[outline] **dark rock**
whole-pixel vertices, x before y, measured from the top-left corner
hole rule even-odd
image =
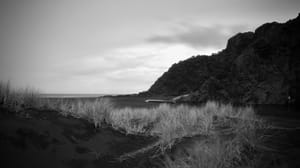
[[[173,65],[156,81],[146,93],[150,95],[156,95],[177,96],[185,94],[190,94],[182,99],[185,101],[204,102],[208,100],[216,100],[224,102],[255,104],[284,104],[290,102],[296,103],[300,99],[297,93],[300,85],[299,80],[300,64],[299,60],[300,48],[300,15],[298,17],[285,23],[281,23],[273,22],[262,25],[253,32],[239,33],[228,40],[226,48],[218,53],[210,56],[197,55]]]

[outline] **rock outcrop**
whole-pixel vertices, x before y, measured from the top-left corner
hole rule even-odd
[[[297,92],[299,89],[299,76],[300,66],[299,62],[300,52],[300,14],[298,17],[285,23],[267,23],[259,27],[253,32],[239,33],[228,40],[226,48],[218,53],[210,56],[197,55],[173,65],[156,81],[146,93],[152,95],[160,95],[177,96],[187,94],[182,101],[204,102],[208,100],[215,100],[225,102],[255,104],[284,104],[290,102],[296,103],[299,99]]]

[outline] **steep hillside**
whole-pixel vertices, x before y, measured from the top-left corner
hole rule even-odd
[[[226,48],[218,53],[210,56],[194,56],[188,59],[175,64],[156,81],[147,92],[147,94],[154,95],[169,95],[176,96],[184,94],[191,94],[183,99],[187,101],[203,102],[209,100],[217,100],[225,102],[242,103],[267,104],[281,104],[299,101],[299,96],[296,94],[299,89],[299,72],[300,68],[299,64],[300,44],[300,14],[298,17],[285,23],[267,23],[259,27],[253,32],[239,33],[228,40]]]

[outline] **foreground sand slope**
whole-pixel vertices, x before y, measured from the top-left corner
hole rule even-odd
[[[126,135],[108,128],[95,129],[93,125],[84,120],[71,117],[65,117],[53,111],[38,111],[28,110],[21,113],[16,116],[1,109],[0,118],[0,138],[1,160],[1,165],[7,165],[4,167],[75,167],[142,167],[146,165],[150,165],[151,161],[148,157],[142,156],[142,158],[133,159],[122,163],[116,160],[122,154],[136,150],[156,140],[154,138],[128,135]]]

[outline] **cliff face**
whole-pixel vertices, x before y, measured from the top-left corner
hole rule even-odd
[[[229,39],[226,48],[217,54],[209,56],[196,56],[180,62],[171,66],[151,87],[146,93],[156,95],[169,95],[176,96],[184,94],[190,94],[190,96],[185,97],[183,101],[188,101],[203,102],[209,100],[216,100],[225,102],[242,103],[267,104],[282,104],[287,103],[289,96],[291,101],[299,101],[299,97],[297,94],[297,89],[299,92],[299,76],[300,66],[299,62],[300,52],[300,15],[298,17],[283,24],[274,22],[262,25],[253,32],[240,33]]]

